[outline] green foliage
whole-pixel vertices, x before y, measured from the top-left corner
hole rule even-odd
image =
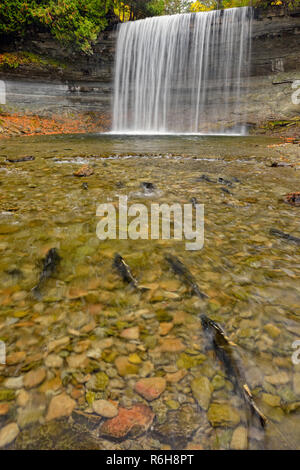
[[[106,27],[107,23],[106,16],[110,2],[101,0],[91,0],[87,1],[81,0],[50,0],[47,5],[42,4],[32,9],[32,17],[45,26],[49,28],[54,37],[63,43],[75,43],[83,51],[89,53],[91,50],[91,42],[95,41],[100,31]]]
[[[61,67],[59,68],[64,68],[67,66],[58,61],[51,58],[45,58],[33,53],[24,51],[25,52],[7,53],[0,54],[0,68],[6,68],[15,69],[22,65],[31,65],[44,66],[56,68]]]
[[[4,0],[0,1],[0,38],[4,36],[23,36],[30,31],[40,30],[48,31],[63,44],[71,44],[86,53],[92,53],[92,45],[101,31],[107,26],[114,15],[122,21],[133,20],[158,15],[182,13],[188,11],[207,11],[215,9],[237,7],[250,5],[263,8],[278,8],[290,11],[300,7],[300,0],[167,0]]]
[[[288,12],[300,7],[300,0],[198,0],[193,2],[190,6],[190,11],[195,12],[208,11],[216,9],[224,8],[225,9],[229,8],[249,6],[258,7],[264,9],[272,8],[273,9],[283,8],[287,12]]]
[[[12,33],[24,33],[28,25],[32,23],[33,19],[32,18],[30,9],[35,2],[28,0],[29,1],[17,0],[7,0],[4,2],[0,2],[0,35],[4,34],[8,35]]]
[[[6,0],[6,3],[0,3],[0,34],[7,34],[18,33],[24,35],[31,25],[38,28],[43,28],[50,31],[53,36],[61,42],[65,44],[71,43],[83,51],[87,53],[91,52],[91,45],[96,39],[98,35],[107,25],[107,21],[106,16],[112,5],[112,0],[48,0],[44,1],[38,0]]]

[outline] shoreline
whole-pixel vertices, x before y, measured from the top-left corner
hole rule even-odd
[[[5,139],[15,137],[64,134],[73,134],[86,133],[105,132],[110,129],[110,121],[103,115],[94,113],[84,112],[85,113],[80,113],[75,116],[65,115],[40,116],[38,115],[22,115],[18,113],[10,114],[0,114],[0,139]]]
[[[47,116],[43,116],[36,114],[29,115],[18,113],[0,113],[0,139],[6,139],[16,137],[53,135],[83,134],[102,133],[111,131],[111,119],[104,114],[92,112],[82,112],[76,114],[76,116],[67,113],[59,115],[55,114]],[[250,129],[249,136],[254,137],[262,136],[286,139],[291,140],[297,140],[299,135],[300,120],[295,120],[294,125],[292,121],[286,124],[279,121],[268,121],[264,123],[260,123],[254,128]]]

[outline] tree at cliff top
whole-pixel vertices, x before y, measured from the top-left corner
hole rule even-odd
[[[48,0],[44,1],[38,0],[8,0],[0,3],[0,35],[25,35],[29,28],[48,30],[57,39],[64,44],[71,43],[88,54],[91,50],[91,43],[95,41],[100,31],[106,27],[108,22],[106,17],[112,5],[113,0]]]
[[[300,0],[198,0],[191,3],[190,10],[191,12],[195,12],[208,11],[218,9],[224,9],[238,7],[248,6],[259,7],[263,9],[271,8],[274,10],[279,9],[283,9],[287,12],[292,11],[300,7]]]

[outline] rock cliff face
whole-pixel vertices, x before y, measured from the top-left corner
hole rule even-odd
[[[291,97],[296,90],[295,80],[300,80],[300,16],[296,16],[281,17],[271,16],[254,20],[253,24],[252,43],[252,65],[251,76],[249,82],[249,92],[245,99],[249,122],[253,124],[268,120],[282,120],[292,118],[300,114],[300,105]]]
[[[44,115],[54,113],[90,111],[106,115],[110,120],[113,89],[114,62],[117,31],[115,29],[101,34],[94,48],[94,55],[85,56],[63,48],[47,35],[43,34],[23,43],[12,44],[1,49],[9,52],[28,51],[59,60],[63,66],[50,67],[44,66],[21,65],[15,69],[0,67],[0,79],[6,83],[6,109],[10,111],[19,111]],[[300,106],[292,96],[296,89],[295,81],[300,79],[300,13],[293,16],[262,16],[257,12],[253,23],[252,40],[252,60],[251,75],[248,81],[249,90],[243,99],[243,105],[247,110],[249,124],[254,126],[263,121],[289,119],[300,113]],[[216,95],[216,106],[219,99]]]

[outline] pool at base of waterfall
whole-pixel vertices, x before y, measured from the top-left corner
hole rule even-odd
[[[108,450],[229,449],[283,449],[300,447],[300,370],[293,358],[295,341],[300,339],[299,245],[279,235],[284,232],[299,238],[299,207],[284,202],[284,195],[299,190],[298,146],[278,139],[261,137],[76,135],[17,138],[0,142],[0,344],[5,346],[5,364],[0,365],[0,447],[12,449],[104,449]],[[196,251],[188,251],[184,239],[99,239],[96,231],[100,218],[99,205],[106,204],[118,208],[120,197],[127,197],[128,204],[150,209],[153,204],[170,205],[204,204],[204,246]],[[240,365],[256,404],[268,419],[264,430],[251,413],[234,386],[234,379],[208,344],[199,316],[204,313],[220,326],[235,345]],[[169,265],[170,254],[182,262],[205,297],[195,295],[195,289]],[[115,253],[120,254],[136,281],[128,283],[116,268]],[[286,163],[276,167],[273,162]]]

